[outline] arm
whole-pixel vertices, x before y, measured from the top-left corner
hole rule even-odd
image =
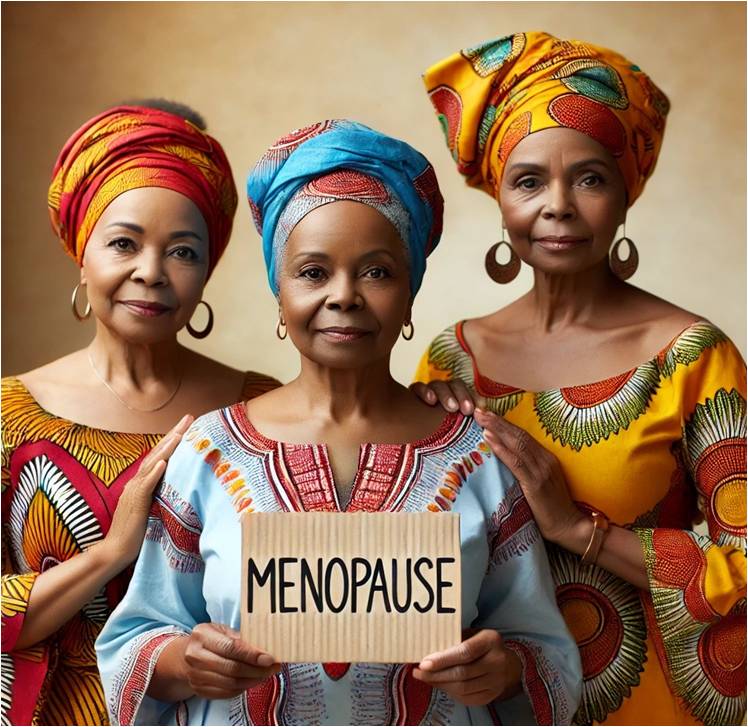
[[[12,595],[23,602],[23,621],[12,624],[8,636],[3,638],[3,652],[26,649],[39,643],[60,629],[114,577],[135,559],[142,541],[153,490],[164,472],[167,460],[176,447],[192,418],[184,417],[179,423],[144,459],[137,473],[126,486],[113,517],[112,524],[106,537],[86,550],[42,573],[22,575],[20,580],[16,574],[3,574],[3,601]]]

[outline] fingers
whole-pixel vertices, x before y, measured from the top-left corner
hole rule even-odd
[[[450,382],[452,390],[454,396],[458,402],[461,413],[467,416],[473,414],[475,406],[474,405],[474,398],[472,393],[461,379],[455,379]]]
[[[409,387],[420,399],[429,405],[432,406],[436,405],[438,400],[436,395],[429,384],[425,384],[421,382],[414,382]]]
[[[446,650],[426,656],[417,667],[424,671],[433,672],[442,670],[452,667],[468,664],[479,659],[502,642],[496,630],[483,629],[473,636],[463,641],[456,646]]]
[[[239,632],[222,624],[200,624],[194,628],[192,633],[196,640],[202,648],[222,658],[242,663],[247,666],[265,668],[273,666],[276,662],[272,656],[248,644],[242,640]]]
[[[473,680],[484,675],[486,671],[486,666],[479,660],[471,664],[462,664],[435,671],[428,671],[418,668],[414,668],[413,675],[422,681],[439,686],[453,683]]]

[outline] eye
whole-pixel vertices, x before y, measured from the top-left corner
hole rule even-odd
[[[370,279],[378,280],[390,277],[390,272],[385,268],[380,266],[376,266],[366,270],[363,275]]]
[[[299,277],[306,278],[307,280],[315,282],[320,281],[325,277],[325,271],[321,268],[316,266],[312,266],[304,269],[299,273]]]
[[[123,252],[130,251],[135,249],[135,244],[133,240],[129,238],[123,237],[117,237],[108,242],[107,246],[112,248],[119,252]]]
[[[604,179],[600,175],[592,173],[584,176],[580,181],[581,186],[590,188],[598,186],[604,182]]]
[[[198,255],[195,250],[188,246],[180,246],[171,250],[169,254],[181,260],[190,261],[194,261],[198,260]]]
[[[519,179],[515,184],[516,188],[528,191],[532,191],[536,189],[540,186],[540,181],[536,177],[528,176],[524,176]]]

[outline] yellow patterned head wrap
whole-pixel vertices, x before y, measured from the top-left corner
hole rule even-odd
[[[654,168],[661,144],[670,101],[639,67],[613,51],[576,40],[562,40],[543,32],[525,32],[490,41],[457,53],[434,65],[424,73],[424,81],[443,127],[449,148],[468,184],[482,189],[498,199],[504,166],[513,148],[527,135],[549,128],[562,127],[575,129],[595,139],[615,158],[625,182],[629,206],[637,199]]]

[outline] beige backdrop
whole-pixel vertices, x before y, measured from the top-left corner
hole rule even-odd
[[[76,323],[68,308],[78,271],[53,238],[47,219],[46,194],[51,168],[62,142],[87,118],[121,99],[159,95],[186,102],[205,114],[211,132],[225,145],[243,201],[246,172],[272,140],[292,129],[328,117],[350,117],[411,142],[434,163],[446,201],[445,232],[414,308],[415,338],[397,345],[392,367],[399,379],[408,381],[424,348],[436,333],[456,320],[496,309],[528,289],[532,281],[526,269],[513,284],[498,287],[486,277],[482,261],[486,248],[497,239],[498,211],[490,197],[464,187],[453,166],[419,76],[429,64],[458,49],[519,30],[542,29],[562,37],[580,38],[619,50],[647,71],[671,98],[672,108],[658,169],[629,215],[627,231],[639,247],[641,263],[633,282],[716,322],[745,350],[745,108],[745,7],[743,3],[528,3],[4,3],[2,7],[2,234],[2,320],[3,374],[19,373],[88,343],[93,325]],[[276,306],[267,286],[260,247],[246,203],[239,204],[232,242],[204,294],[217,315],[213,333],[201,343],[181,334],[189,345],[236,367],[255,368],[288,381],[299,365],[290,343],[275,339]]]

